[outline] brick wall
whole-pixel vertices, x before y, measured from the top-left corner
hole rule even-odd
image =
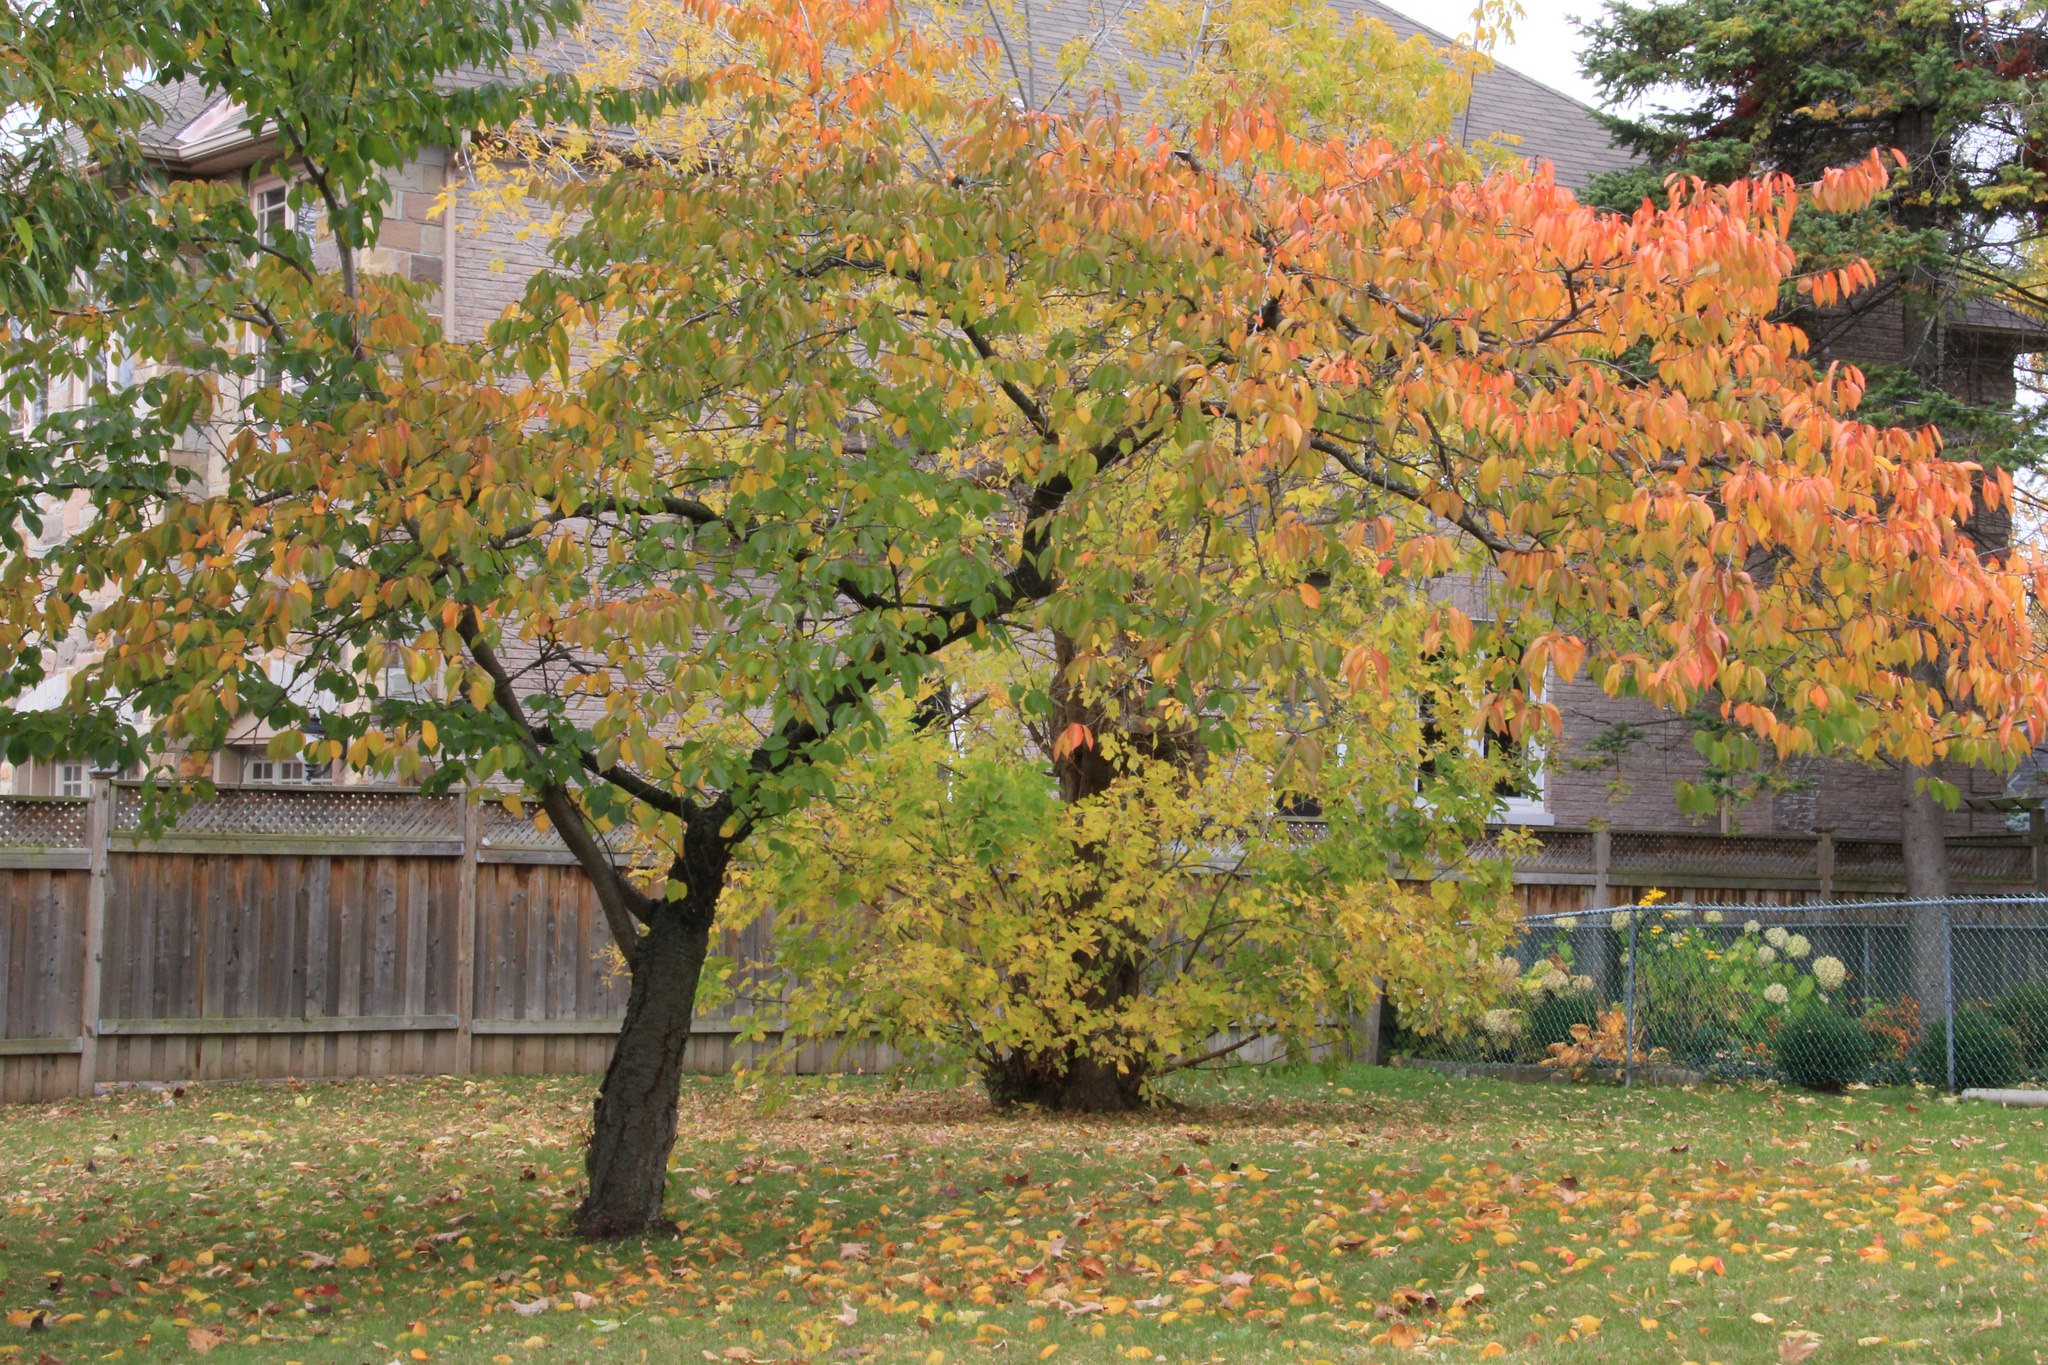
[[[1673,792],[1676,781],[1700,781],[1706,764],[1692,744],[1692,730],[1683,718],[1634,698],[1609,698],[1595,684],[1582,680],[1554,687],[1550,695],[1562,711],[1566,730],[1546,764],[1546,804],[1560,826],[1582,828],[1597,821],[1619,831],[1718,830],[1719,819],[1682,813]],[[1804,789],[1762,796],[1731,812],[1741,832],[1756,834],[1809,834],[1827,828],[1846,838],[1896,839],[1899,835],[1899,777],[1892,767],[1810,758],[1791,761],[1784,771],[1811,784]],[[1947,828],[1952,836],[2006,834],[2003,814],[1963,809],[1950,814]],[[1942,774],[1968,797],[2002,793],[2003,781],[1995,772],[1951,766]],[[1638,727],[1641,738],[1610,759],[1591,748],[1592,742],[1619,722]]]

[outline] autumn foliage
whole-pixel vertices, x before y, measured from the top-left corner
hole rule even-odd
[[[1222,107],[1185,138],[1156,137],[1101,105],[1052,114],[962,95],[944,76],[962,54],[888,3],[697,0],[689,9],[730,41],[693,89],[722,119],[713,148],[647,156],[553,191],[568,224],[545,270],[481,345],[447,337],[415,287],[258,269],[265,330],[315,384],[260,386],[246,411],[218,402],[199,414],[230,427],[218,483],[168,496],[53,443],[43,473],[98,500],[89,530],[44,555],[9,553],[0,640],[28,652],[89,638],[68,702],[153,760],[215,749],[252,710],[277,726],[275,747],[380,772],[506,782],[535,794],[593,879],[633,975],[632,1005],[598,1109],[586,1228],[608,1235],[658,1226],[683,1045],[710,933],[738,850],[880,742],[892,700],[928,690],[948,659],[1055,631],[1074,648],[1061,683],[1086,698],[1130,688],[1224,736],[1277,698],[1412,697],[1425,664],[1458,660],[1473,722],[1520,739],[1557,723],[1540,684],[1590,667],[1606,688],[1678,707],[1706,700],[1778,750],[1998,759],[2048,722],[2028,611],[2038,569],[2021,554],[1986,561],[1960,533],[1978,475],[1940,458],[1937,437],[1858,424],[1856,373],[1811,371],[1796,331],[1771,322],[1795,213],[1853,208],[1887,182],[1877,157],[1802,188],[1782,179],[1674,192],[1672,207],[1619,218],[1589,210],[1539,168],[1472,177],[1455,151],[1296,137],[1268,106]],[[1304,795],[1337,754],[1308,738],[1279,757]],[[1415,611],[1355,620],[1341,609],[1393,583]],[[1438,588],[1465,581],[1484,610],[1455,608]],[[1947,669],[1939,692],[1915,675],[1935,658]],[[143,336],[157,316],[140,308],[119,325]],[[423,688],[391,696],[393,668]]]

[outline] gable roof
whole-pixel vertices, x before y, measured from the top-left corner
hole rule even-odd
[[[1018,101],[1032,108],[1055,107],[1086,92],[1091,85],[1121,86],[1120,71],[1133,64],[1166,75],[1173,63],[1138,52],[1129,41],[1128,26],[1148,0],[1002,0],[981,0],[980,13],[962,20],[986,31],[998,46],[991,78],[1014,86]],[[1474,77],[1469,105],[1458,132],[1466,144],[1495,139],[1526,158],[1552,163],[1559,183],[1581,192],[1596,175],[1635,164],[1631,153],[1613,144],[1597,113],[1589,106],[1514,69],[1496,64],[1492,70]],[[1329,8],[1346,21],[1358,15],[1384,23],[1403,39],[1419,36],[1440,49],[1458,47],[1457,39],[1374,0],[1328,0]]]
[[[1616,146],[1594,108],[1515,69],[1498,63],[1489,71],[1474,78],[1471,99],[1459,134],[1466,143],[1507,135],[1518,153],[1532,160],[1547,160],[1553,165],[1557,182],[1580,192],[1599,174],[1629,168],[1638,160],[1629,150]],[[1438,47],[1456,47],[1456,39],[1374,0],[1334,0],[1340,13],[1355,10],[1385,22],[1404,38],[1419,34]]]

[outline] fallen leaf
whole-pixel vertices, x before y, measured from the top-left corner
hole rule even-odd
[[[186,1336],[189,1347],[200,1354],[206,1354],[216,1347],[236,1340],[232,1333],[210,1327],[196,1326],[187,1329]]]
[[[1778,1347],[1778,1356],[1783,1365],[1799,1365],[1816,1353],[1824,1339],[1816,1333],[1806,1330],[1796,1330],[1785,1334]]]

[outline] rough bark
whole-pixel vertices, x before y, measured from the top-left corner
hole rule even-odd
[[[701,971],[708,949],[711,920],[666,903],[657,911],[634,953],[627,1013],[594,1105],[593,1129],[586,1155],[588,1192],[574,1215],[576,1231],[586,1238],[608,1239],[674,1232],[663,1210],[669,1157],[675,1142],[682,1069]]]
[[[1901,844],[1908,897],[1914,901],[1943,900],[1949,893],[1944,824],[1947,812],[1924,784],[1936,775],[1930,768],[1901,763]],[[1939,1015],[1946,990],[1948,944],[1943,906],[1915,904],[1908,913],[1909,949],[1915,990],[1924,1022]]]
[[[647,928],[626,950],[631,982],[625,1019],[594,1103],[592,1132],[586,1155],[587,1191],[573,1218],[578,1235],[599,1240],[675,1233],[663,1209],[669,1160],[676,1139],[681,1080],[698,990],[732,847],[718,827],[730,808],[723,805],[693,808],[686,818],[685,851],[670,868],[669,881],[685,888],[682,898],[649,902],[640,914]]]
[[[1094,1054],[1085,1038],[1054,1049],[1010,1051],[984,1061],[983,1076],[992,1100],[998,1105],[1031,1104],[1061,1112],[1112,1112],[1142,1107],[1150,1071],[1141,1057],[1118,1063]],[[1154,724],[1141,712],[1142,685],[1114,699],[1114,706],[1084,696],[1068,674],[1077,652],[1070,636],[1055,634],[1052,734],[1056,737],[1078,722],[1101,739],[1114,729],[1120,742],[1135,750],[1190,763],[1200,761],[1191,730]],[[1099,1037],[1103,1045],[1114,1043],[1114,1018],[1143,991],[1144,945],[1110,925],[1094,949],[1076,959],[1091,983],[1082,1001],[1090,1017],[1104,1021]],[[1063,801],[1073,803],[1110,792],[1119,777],[1118,763],[1101,742],[1058,755],[1053,762]],[[1091,891],[1069,906],[1048,906],[1047,914],[1088,914],[1098,895]],[[1096,850],[1083,849],[1081,857],[1099,862]],[[1027,992],[1031,985],[1020,975],[1014,984]]]

